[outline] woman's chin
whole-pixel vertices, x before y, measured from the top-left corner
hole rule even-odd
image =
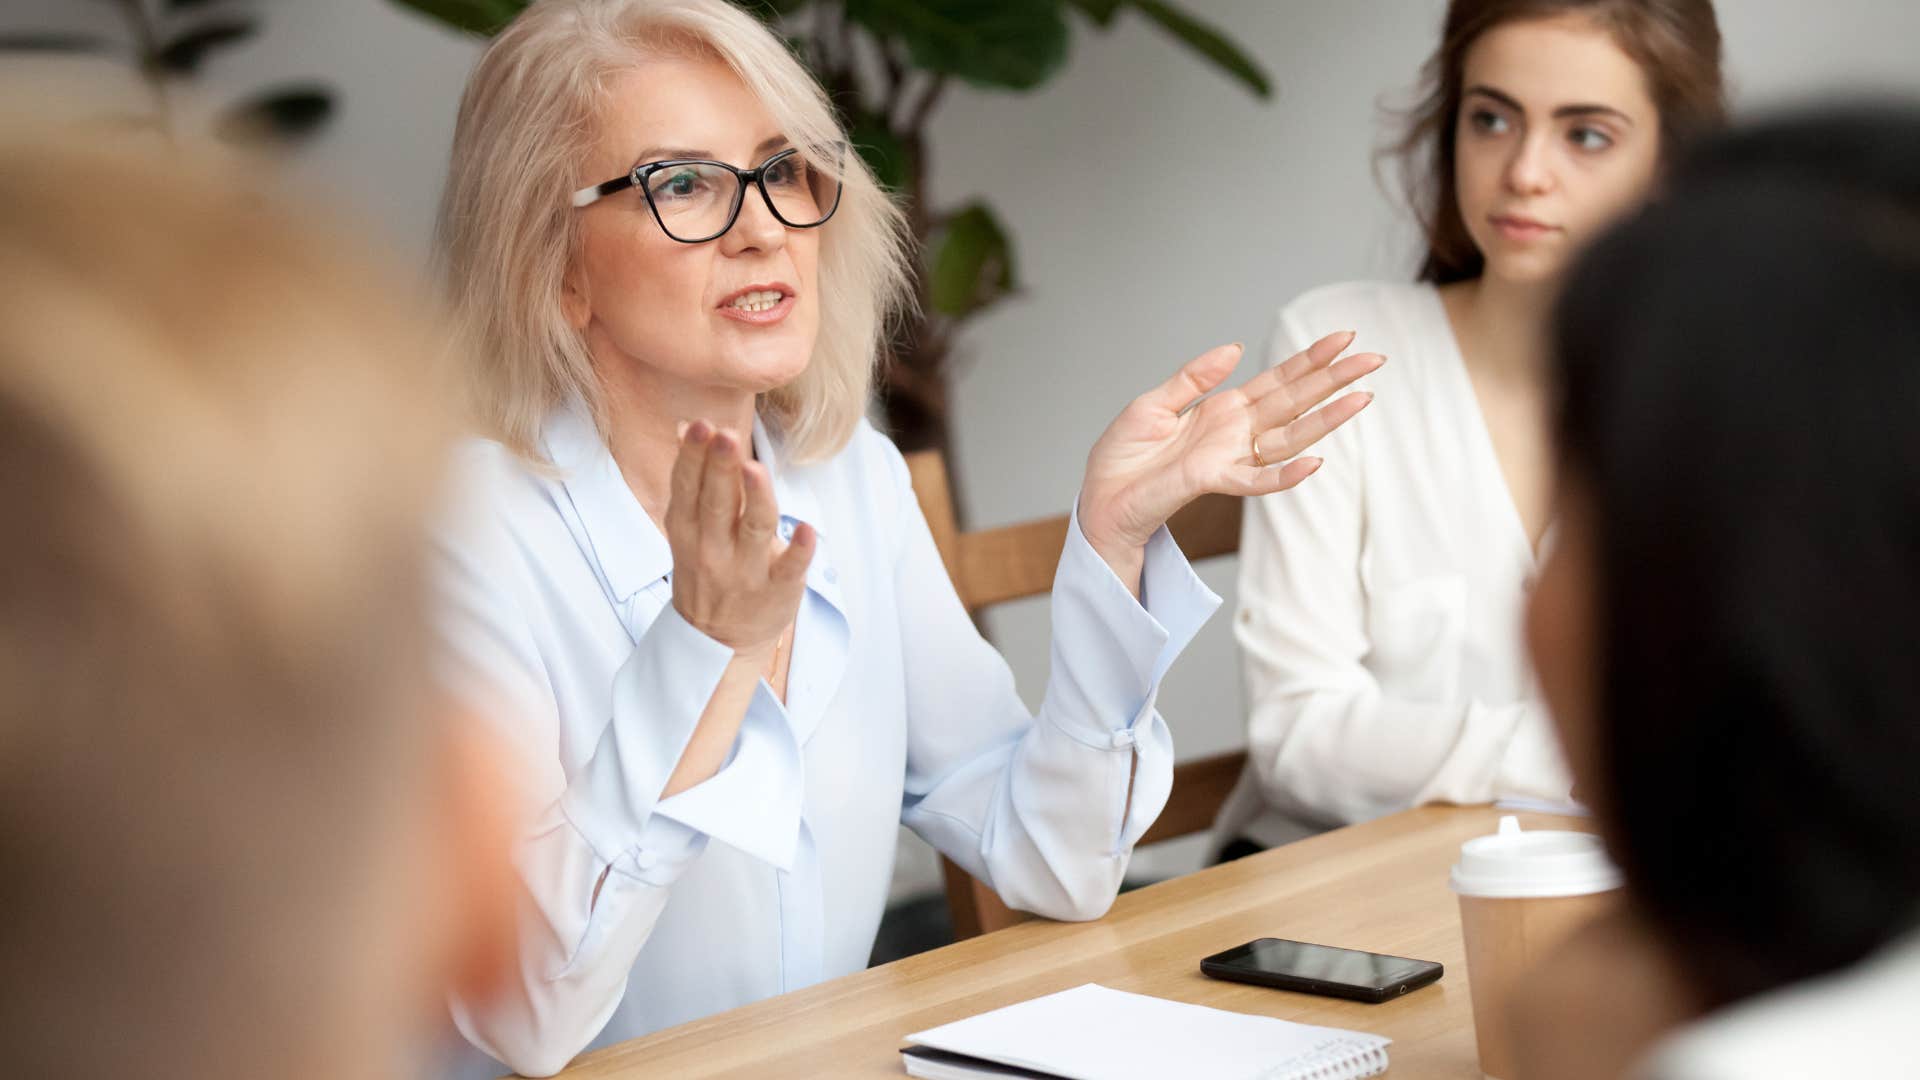
[[[749,389],[756,395],[766,393],[791,384],[805,373],[811,354],[802,353],[797,356],[732,357],[727,365],[733,378],[729,380]]]
[[[1514,285],[1541,285],[1557,281],[1566,268],[1566,259],[1558,252],[1529,251],[1525,252],[1504,252],[1488,257],[1485,270],[1489,276]]]
[[[715,351],[718,358],[717,366],[728,375],[730,381],[752,386],[759,393],[789,384],[804,374],[811,360],[813,345],[812,335],[780,334],[743,341],[739,340],[720,342]]]

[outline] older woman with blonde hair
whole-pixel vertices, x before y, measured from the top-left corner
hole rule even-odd
[[[1127,407],[1092,448],[1053,592],[1052,676],[1037,716],[1021,703],[1005,663],[974,629],[948,580],[896,449],[864,420],[875,357],[909,278],[901,215],[846,143],[823,93],[771,31],[721,0],[541,0],[501,33],[473,73],[460,112],[439,239],[452,302],[476,341],[472,382],[489,439],[470,448],[464,507],[446,539],[451,676],[513,736],[535,776],[519,860],[526,894],[518,981],[500,1002],[454,1004],[456,1022],[473,1043],[525,1074],[553,1073],[588,1045],[618,1041],[863,968],[886,900],[897,823],[904,822],[1018,908],[1060,919],[1094,919],[1113,901],[1130,850],[1163,806],[1171,783],[1172,738],[1153,706],[1160,677],[1219,601],[1196,579],[1162,523],[1201,493],[1266,494],[1294,486],[1318,465],[1294,455],[1367,404],[1359,393],[1307,411],[1382,362],[1373,355],[1335,360],[1350,338],[1336,334],[1238,388],[1214,393],[1241,358],[1238,345],[1211,349]]]

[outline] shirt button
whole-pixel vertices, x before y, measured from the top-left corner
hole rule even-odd
[[[837,569],[830,567],[825,570],[824,577],[829,584],[837,583]]]
[[[1136,742],[1135,734],[1132,729],[1111,732],[1110,744],[1113,749],[1124,749],[1134,746]]]
[[[778,529],[780,537],[784,540],[791,540],[793,534],[794,528],[793,522],[788,519],[781,519]]]

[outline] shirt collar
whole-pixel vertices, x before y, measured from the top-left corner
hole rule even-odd
[[[757,412],[753,427],[753,442],[756,458],[768,468],[773,484],[776,504],[780,512],[784,531],[789,531],[793,524],[804,522],[820,530],[818,505],[814,492],[805,477],[806,470],[789,468],[782,461],[783,447],[777,444]]]
[[[640,590],[668,575],[673,567],[669,543],[632,492],[583,401],[576,399],[554,411],[543,428],[542,439],[550,461],[561,471],[562,482],[583,526],[590,549],[616,602],[624,603]],[[752,435],[756,456],[769,470],[781,516],[781,534],[790,536],[794,523],[805,522],[820,530],[817,498],[801,471],[782,467],[779,445],[756,414]]]

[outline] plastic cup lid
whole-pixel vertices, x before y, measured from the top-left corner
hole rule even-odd
[[[1454,892],[1467,896],[1506,898],[1574,896],[1603,892],[1622,886],[1622,874],[1609,860],[1598,836],[1580,832],[1547,830],[1523,831],[1515,816],[1503,816],[1496,834],[1466,840],[1449,879]]]

